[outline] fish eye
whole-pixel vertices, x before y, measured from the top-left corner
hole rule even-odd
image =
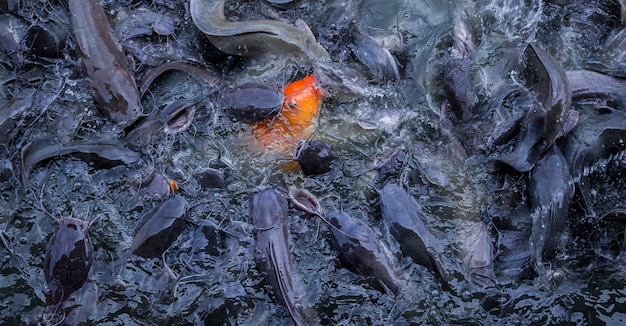
[[[297,107],[297,102],[296,100],[292,98],[293,99],[288,99],[285,104],[286,104],[288,108],[293,109]]]

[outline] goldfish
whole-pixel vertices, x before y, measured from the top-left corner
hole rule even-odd
[[[179,189],[177,182],[173,180],[169,179],[168,178],[168,182],[170,189],[170,194],[172,194],[178,191]]]
[[[314,75],[310,75],[302,79],[288,84],[284,89],[284,100],[280,111],[277,115],[253,124],[253,131],[256,139],[260,141],[265,147],[270,147],[287,151],[294,148],[298,141],[308,138],[312,133],[317,123],[317,118],[324,94],[321,88],[317,86]]]

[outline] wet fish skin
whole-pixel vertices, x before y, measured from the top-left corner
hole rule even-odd
[[[166,200],[162,204],[151,209],[138,221],[133,231],[133,242],[129,252],[145,258],[152,258],[159,257],[163,254],[190,223],[183,218],[186,212],[188,205],[186,200],[181,195],[176,195]]]
[[[337,101],[354,101],[354,98],[365,97],[366,91],[368,87],[368,81],[364,74],[357,70],[347,65],[336,62],[327,63],[323,62],[319,62],[314,65],[314,71],[315,79],[323,90],[325,94]]]
[[[468,58],[454,58],[447,62],[444,72],[443,81],[443,90],[449,104],[459,121],[467,121],[471,119],[472,115],[472,110],[476,102],[476,97],[473,90],[473,86],[470,71],[470,62]]]
[[[354,18],[353,5],[352,1],[347,1],[331,8],[319,31],[319,42],[328,50],[334,61],[344,62],[348,57],[351,51],[347,51],[346,46],[351,40],[351,36],[356,29],[356,25],[354,22]]]
[[[613,30],[604,41],[602,53],[602,58],[599,63],[600,69],[618,77],[626,77],[624,70],[626,63],[626,56],[624,53],[624,48],[626,45],[626,27],[622,26]],[[626,18],[622,17],[622,21]],[[624,11],[623,7],[621,11]]]
[[[149,88],[155,80],[166,72],[171,71],[177,71],[184,72],[196,80],[203,83],[208,87],[213,87],[221,83],[221,77],[217,74],[207,69],[202,68],[186,62],[180,62],[176,61],[174,62],[168,62],[160,65],[148,71],[143,77],[139,88],[141,96],[145,95]]]
[[[477,102],[477,95],[474,91],[479,83],[475,81],[472,72],[473,57],[476,51],[477,43],[474,29],[469,22],[469,17],[466,10],[458,10],[455,14],[453,31],[454,41],[452,49],[453,54],[444,67],[443,76],[443,88],[444,94],[457,119],[462,122],[466,122],[472,118],[474,108]]]
[[[28,26],[24,20],[13,15],[9,14],[0,14],[0,28],[3,32],[0,35],[0,62],[12,66],[19,66],[23,61],[24,56],[23,53],[25,49],[21,41],[25,37]]]
[[[324,174],[331,171],[333,163],[338,159],[335,153],[332,149],[329,144],[321,140],[311,140],[309,141],[301,141],[297,146],[295,150],[295,157],[303,173],[308,176]]]
[[[352,37],[352,42],[350,45],[352,52],[360,62],[368,68],[372,79],[378,82],[391,81],[396,81],[400,80],[400,75],[397,61],[389,51],[389,50],[373,38],[358,31],[356,31]]]
[[[22,115],[30,109],[32,105],[34,92],[33,90],[25,90],[18,95],[20,96],[9,101],[4,101],[0,103],[0,134],[4,135],[2,140],[0,140],[0,144],[8,144],[15,136],[20,129],[21,128],[15,128],[19,126],[19,121],[22,117]]]
[[[238,22],[227,21],[224,12],[224,0],[190,0],[190,10],[192,18],[197,27],[205,34],[211,43],[223,52],[234,55],[252,57],[264,57],[271,54],[294,57],[311,62],[324,61],[330,61],[329,55],[324,48],[319,45],[310,31],[306,31],[283,22],[271,20],[258,20]]]
[[[50,239],[46,249],[44,261],[44,272],[47,286],[49,290],[47,297],[48,304],[53,305],[57,304],[65,300],[73,293],[80,289],[87,280],[94,258],[93,246],[90,239],[88,231],[88,222],[74,218],[68,217],[60,220],[57,229]]]
[[[563,127],[567,120],[568,112],[570,111],[572,100],[572,91],[565,71],[559,62],[547,52],[534,43],[530,43],[526,50],[531,65],[537,75],[535,78],[538,81],[530,88],[537,93],[538,100],[543,104],[549,122],[542,148],[542,152],[546,150],[553,144],[555,140],[563,135]]]
[[[357,60],[365,67],[366,73],[370,79],[376,82],[397,81],[400,79],[400,75],[397,61],[389,51],[389,50],[372,37],[362,32],[358,27],[355,21],[355,13],[353,9],[353,1],[346,1],[332,9],[325,20],[323,26],[320,30],[320,43],[324,45],[331,54],[334,60],[340,62],[345,62],[352,53]]]
[[[503,162],[520,172],[526,172],[532,169],[541,154],[545,151],[558,139],[573,129],[578,121],[578,113],[571,111],[572,91],[565,71],[558,61],[548,53],[533,43],[526,45],[525,54],[529,69],[532,73],[528,81],[529,92],[521,94],[517,99],[515,105],[526,110],[526,116],[521,124],[521,129],[514,149],[511,153],[497,158],[498,161]]]
[[[532,169],[541,154],[541,142],[546,131],[548,122],[545,113],[539,110],[534,111],[534,112],[527,114],[519,135],[516,142],[514,150],[510,154],[497,158],[498,161],[505,163],[520,172],[526,172]]]
[[[256,122],[277,114],[280,112],[284,99],[283,93],[272,87],[266,84],[258,83],[244,83],[221,93],[220,100],[222,110],[226,111],[230,116],[245,123]]]
[[[584,98],[597,97],[606,98],[612,100],[617,100],[626,101],[626,95],[624,91],[626,88],[626,79],[616,77],[590,70],[575,70],[565,72],[572,90],[573,98]]]
[[[568,163],[558,147],[554,145],[548,149],[538,161],[529,176],[527,188],[533,219],[531,238],[531,253],[539,255],[540,260],[542,254],[547,254],[558,248],[562,236],[567,227],[570,204],[574,194],[573,180],[570,174]]]
[[[426,218],[414,198],[398,185],[393,183],[387,183],[380,193],[380,202],[382,217],[387,224],[391,234],[398,242],[404,255],[411,256],[414,262],[425,267],[439,277],[445,279],[444,275],[436,256],[443,251],[437,238],[431,233],[426,224]]]
[[[140,118],[136,125],[132,126],[132,129],[128,130],[124,139],[129,147],[135,150],[140,151],[152,142],[156,134],[168,128],[178,115],[184,115],[190,120],[195,110],[194,106],[197,102],[197,100],[175,100],[167,105],[167,106],[157,113],[150,116]]]
[[[136,162],[139,158],[139,154],[116,143],[112,142],[74,142],[65,144],[61,144],[50,139],[42,138],[37,138],[25,145],[22,149],[21,153],[22,177],[24,184],[27,184],[28,177],[33,166],[41,162],[54,157],[71,154],[97,166],[107,167],[122,164],[128,164]],[[92,155],[98,156],[98,160],[94,160]]]
[[[216,257],[220,256],[222,252],[222,241],[219,232],[218,226],[214,223],[208,220],[200,221],[196,227],[194,234],[193,241],[194,253],[199,254],[208,255]]]
[[[256,255],[257,265],[267,273],[266,278],[279,302],[287,307],[296,325],[310,325],[310,313],[302,301],[303,296],[301,292],[300,279],[294,274],[289,247],[288,232],[288,206],[287,199],[275,189],[269,188],[259,192],[252,194],[249,200],[249,205],[251,220],[256,229],[255,235],[256,241]]]
[[[125,127],[134,121],[142,113],[141,97],[133,75],[129,70],[127,60],[116,38],[112,33],[110,24],[104,10],[96,0],[69,0],[69,6],[71,15],[73,32],[79,50],[82,69],[85,76],[90,80],[96,102],[99,110],[114,121]]]
[[[224,172],[217,169],[209,168],[204,168],[197,172],[195,175],[198,181],[198,183],[202,189],[216,189],[224,187],[226,183],[225,176]]]
[[[459,237],[463,239],[461,247],[463,254],[463,266],[469,273],[471,281],[484,288],[493,287],[496,285],[496,277],[494,271],[494,263],[495,259],[493,246],[491,236],[486,224],[480,220],[469,220],[460,223],[461,227]]]
[[[167,198],[173,191],[168,179],[164,174],[155,169],[150,175],[141,182],[141,186],[143,191],[148,194],[152,197],[159,198]]]
[[[194,261],[193,265],[200,269],[205,271],[211,268],[214,268],[216,264],[216,260],[222,253],[223,249],[223,245],[218,226],[214,223],[208,220],[203,220],[198,222],[198,224],[192,234],[191,241],[193,251],[192,256]]]
[[[391,258],[385,252],[381,244],[375,236],[373,229],[358,219],[344,212],[333,211],[329,213],[327,219],[334,227],[330,228],[334,246],[339,253],[340,259],[344,267],[357,274],[374,278],[372,285],[380,291],[392,295],[396,295],[399,291],[398,279],[396,277]]]
[[[292,8],[299,4],[302,1],[298,0],[265,0],[263,1],[278,9],[285,10]]]

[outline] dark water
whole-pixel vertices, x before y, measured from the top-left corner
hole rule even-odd
[[[625,228],[619,217],[598,223],[584,222],[625,204],[626,194],[623,150],[591,163],[581,180],[595,214],[583,213],[576,195],[569,211],[565,245],[528,276],[514,273],[497,261],[494,266],[497,286],[485,288],[472,282],[462,266],[465,230],[478,220],[487,225],[495,248],[499,247],[504,221],[513,217],[526,233],[532,220],[525,188],[527,173],[496,170],[484,151],[460,136],[441,113],[441,72],[453,51],[450,46],[457,15],[465,10],[479,42],[473,59],[485,68],[481,97],[489,97],[490,86],[501,80],[522,80],[520,69],[506,69],[498,59],[505,44],[535,41],[569,70],[588,69],[604,64],[607,71],[625,72],[623,63],[607,62],[602,45],[609,32],[621,26],[619,3],[596,1],[564,5],[522,0],[451,2],[398,0],[393,2],[355,1],[354,8],[360,29],[388,48],[401,64],[401,81],[368,84],[363,96],[327,98],[322,105],[315,138],[328,142],[342,159],[343,166],[321,176],[305,177],[300,171],[281,168],[292,154],[251,146],[251,126],[235,123],[221,113],[216,105],[221,85],[210,87],[176,72],[156,81],[143,101],[144,113],[151,114],[177,98],[198,100],[192,124],[181,133],[158,132],[136,163],[102,167],[97,160],[64,155],[36,164],[25,181],[21,177],[21,149],[34,138],[50,138],[62,144],[118,137],[107,119],[96,110],[90,90],[76,59],[67,10],[56,2],[25,1],[14,11],[10,0],[5,11],[14,18],[5,33],[19,40],[30,25],[45,25],[66,38],[58,56],[45,56],[8,43],[0,61],[0,89],[4,113],[16,99],[33,99],[17,115],[0,152],[4,171],[0,183],[0,225],[9,237],[13,254],[3,247],[0,269],[1,324],[36,324],[45,314],[43,259],[47,243],[56,226],[51,218],[70,216],[94,221],[89,230],[96,254],[90,278],[80,294],[84,304],[65,318],[67,323],[146,325],[199,324],[272,325],[293,323],[286,308],[279,305],[254,262],[254,230],[249,221],[248,197],[262,185],[296,185],[318,197],[325,212],[341,209],[363,220],[373,228],[396,261],[401,292],[394,298],[375,290],[367,281],[341,267],[323,222],[290,206],[290,238],[295,272],[302,277],[307,298],[323,325],[485,324],[570,324],[585,325],[626,323],[626,284],[622,246]],[[303,67],[278,57],[272,66],[222,55],[210,47],[191,21],[188,3],[106,1],[102,2],[139,80],[149,69],[169,61],[187,60],[205,65],[229,85],[242,80],[259,81],[280,87],[311,72],[311,67]],[[186,220],[212,222],[220,228],[220,256],[198,255],[196,226],[191,222],[162,257],[147,259],[128,254],[136,221],[165,199],[150,193],[142,184],[155,170],[178,182],[188,206]],[[402,183],[424,208],[431,231],[442,241],[441,264],[452,275],[447,288],[424,268],[401,256],[399,246],[382,224],[377,191],[386,182]],[[254,2],[231,4],[229,8],[250,10],[245,19],[269,17],[303,18],[316,36],[333,2],[306,2],[284,13]],[[217,159],[227,162],[232,170],[223,189],[202,189],[196,174]],[[470,129],[479,141],[490,136],[489,123]],[[582,118],[573,133],[580,138],[586,121]],[[350,56],[343,63],[357,68],[362,66]],[[565,148],[566,136],[556,143]],[[144,19],[126,18],[133,13]],[[572,105],[583,112],[582,103]]]

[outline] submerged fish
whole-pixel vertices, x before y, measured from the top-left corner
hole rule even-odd
[[[375,236],[373,229],[358,219],[346,213],[335,211],[328,214],[328,220],[333,227],[330,228],[333,242],[335,248],[339,253],[339,257],[344,267],[357,274],[373,278],[371,283],[375,288],[384,293],[391,295],[397,294],[399,290],[398,280],[395,274],[391,257],[387,255],[382,245]]]
[[[127,60],[118,41],[111,30],[111,26],[104,10],[96,0],[81,1],[77,0],[70,0],[69,5],[72,21],[73,33],[80,53],[82,70],[85,76],[90,80],[96,102],[100,111],[116,122],[125,127],[134,121],[142,113],[141,97],[134,77],[129,70]]]
[[[143,191],[147,194],[152,197],[159,198],[166,198],[173,193],[178,190],[176,182],[172,180],[167,178],[164,174],[156,170],[154,170],[142,183]]]
[[[190,0],[190,10],[192,18],[197,27],[202,31],[213,45],[221,51],[234,55],[252,57],[263,57],[273,54],[306,60],[310,62],[329,61],[328,53],[317,42],[314,36],[301,20],[303,28],[299,28],[280,21],[270,20],[228,21],[224,14],[224,8],[225,0]]]
[[[602,56],[599,63],[597,64],[601,70],[615,76],[625,78],[626,74],[625,70],[626,66],[626,55],[624,54],[626,45],[626,27],[622,26],[621,27],[614,29],[606,38],[600,52]],[[622,8],[626,7],[626,5],[620,1]],[[622,15],[622,20],[626,19]],[[623,8],[621,12],[625,12]]]
[[[531,215],[533,220],[532,233],[530,238],[531,252],[536,255],[536,259],[540,262],[543,255],[559,248],[562,242],[562,237],[567,228],[570,204],[574,194],[573,180],[570,174],[569,167],[565,158],[557,146],[553,145],[540,159],[530,173],[527,188],[530,205],[533,210]]]
[[[187,201],[179,195],[174,195],[165,201],[160,205],[153,208],[146,213],[137,223],[133,231],[133,242],[130,251],[139,256],[146,258],[160,257],[178,237],[190,223],[183,218],[188,206]]]
[[[340,5],[335,6],[327,16],[320,31],[320,41],[328,50],[331,54],[334,60],[338,62],[347,62],[348,57],[351,53],[354,57],[363,67],[363,72],[367,75],[369,79],[376,82],[397,81],[400,79],[400,75],[397,62],[388,49],[372,37],[362,32],[355,20],[354,2],[350,0],[341,2]]]
[[[256,229],[255,235],[256,239],[256,255],[257,265],[267,273],[266,277],[273,290],[276,297],[280,303],[287,307],[296,325],[309,325],[311,316],[306,306],[302,301],[303,297],[301,279],[294,273],[289,245],[288,218],[288,208],[287,199],[276,190],[269,188],[263,191],[255,193],[250,197],[249,206],[252,222]]]
[[[626,79],[614,77],[609,75],[590,70],[575,70],[573,71],[567,71],[566,73],[572,92],[572,97],[575,99],[595,97],[604,98],[610,100],[617,100],[626,101],[626,95],[624,91],[626,88]]]
[[[357,30],[354,34],[352,44],[350,44],[350,48],[357,59],[367,68],[367,72],[370,78],[371,79],[378,82],[391,81],[396,81],[400,80],[400,75],[397,61],[389,51],[389,50],[372,37],[362,33]]]
[[[193,266],[197,268],[198,272],[205,271],[211,268],[215,267],[217,258],[222,254],[223,248],[222,240],[220,235],[218,226],[214,223],[208,220],[201,220],[197,225],[190,240],[191,241]]]
[[[48,243],[44,260],[44,271],[46,282],[47,290],[47,303],[51,305],[56,305],[65,300],[73,293],[80,289],[86,281],[90,272],[94,256],[93,247],[88,232],[89,223],[75,218],[68,217],[60,220],[58,227]]]
[[[530,90],[535,97],[538,103],[530,105],[519,136],[513,152],[497,159],[522,172],[529,171],[534,166],[540,155],[550,147],[560,137],[566,134],[574,128],[578,121],[578,113],[571,110],[572,92],[569,82],[564,70],[558,61],[544,50],[530,42],[526,49],[526,55],[533,74],[529,80]]]
[[[298,163],[303,173],[308,176],[323,174],[328,172],[332,169],[333,163],[337,161],[337,156],[328,143],[320,140],[312,140],[310,141],[300,141],[294,151],[294,158]]]
[[[15,136],[20,129],[21,128],[15,128],[19,126],[19,122],[24,114],[32,107],[33,97],[35,93],[34,90],[22,90],[17,97],[9,101],[0,101],[0,107],[2,108],[0,111],[0,132],[3,136],[3,138],[0,142],[2,144],[8,144]]]
[[[284,97],[283,93],[268,85],[260,83],[245,83],[223,92],[220,97],[220,104],[223,110],[229,115],[237,120],[245,123],[249,123],[259,121],[275,115],[279,113],[284,101]]]
[[[496,285],[496,279],[494,271],[494,250],[491,235],[485,223],[479,220],[462,221],[459,230],[459,237],[461,240],[461,248],[463,259],[463,266],[469,274],[471,281],[482,287],[492,287]]]
[[[437,238],[431,233],[426,224],[426,218],[418,204],[413,197],[397,184],[392,183],[388,183],[380,193],[380,204],[383,219],[388,225],[391,234],[399,244],[403,254],[412,257],[414,262],[423,266],[433,273],[438,277],[443,278],[443,272],[438,261],[438,256],[442,251],[441,246]]]
[[[21,151],[22,173],[22,177],[25,185],[32,168],[38,163],[57,156],[72,155],[81,159],[89,163],[96,168],[106,168],[122,164],[128,164],[136,162],[139,158],[139,154],[114,142],[74,142],[65,144],[61,144],[52,140],[43,138],[33,140],[24,146]]]
[[[207,87],[213,87],[220,84],[221,79],[219,75],[207,69],[198,67],[192,64],[184,62],[167,62],[156,67],[148,71],[143,77],[141,82],[140,91],[141,96],[144,96],[154,81],[162,76],[167,72],[184,72],[199,82],[203,83]]]
[[[156,134],[161,131],[171,134],[184,131],[191,123],[195,110],[196,100],[177,100],[170,103],[162,110],[152,116],[141,118],[139,122],[126,134],[125,139],[129,146],[137,150],[141,150],[151,143]]]

